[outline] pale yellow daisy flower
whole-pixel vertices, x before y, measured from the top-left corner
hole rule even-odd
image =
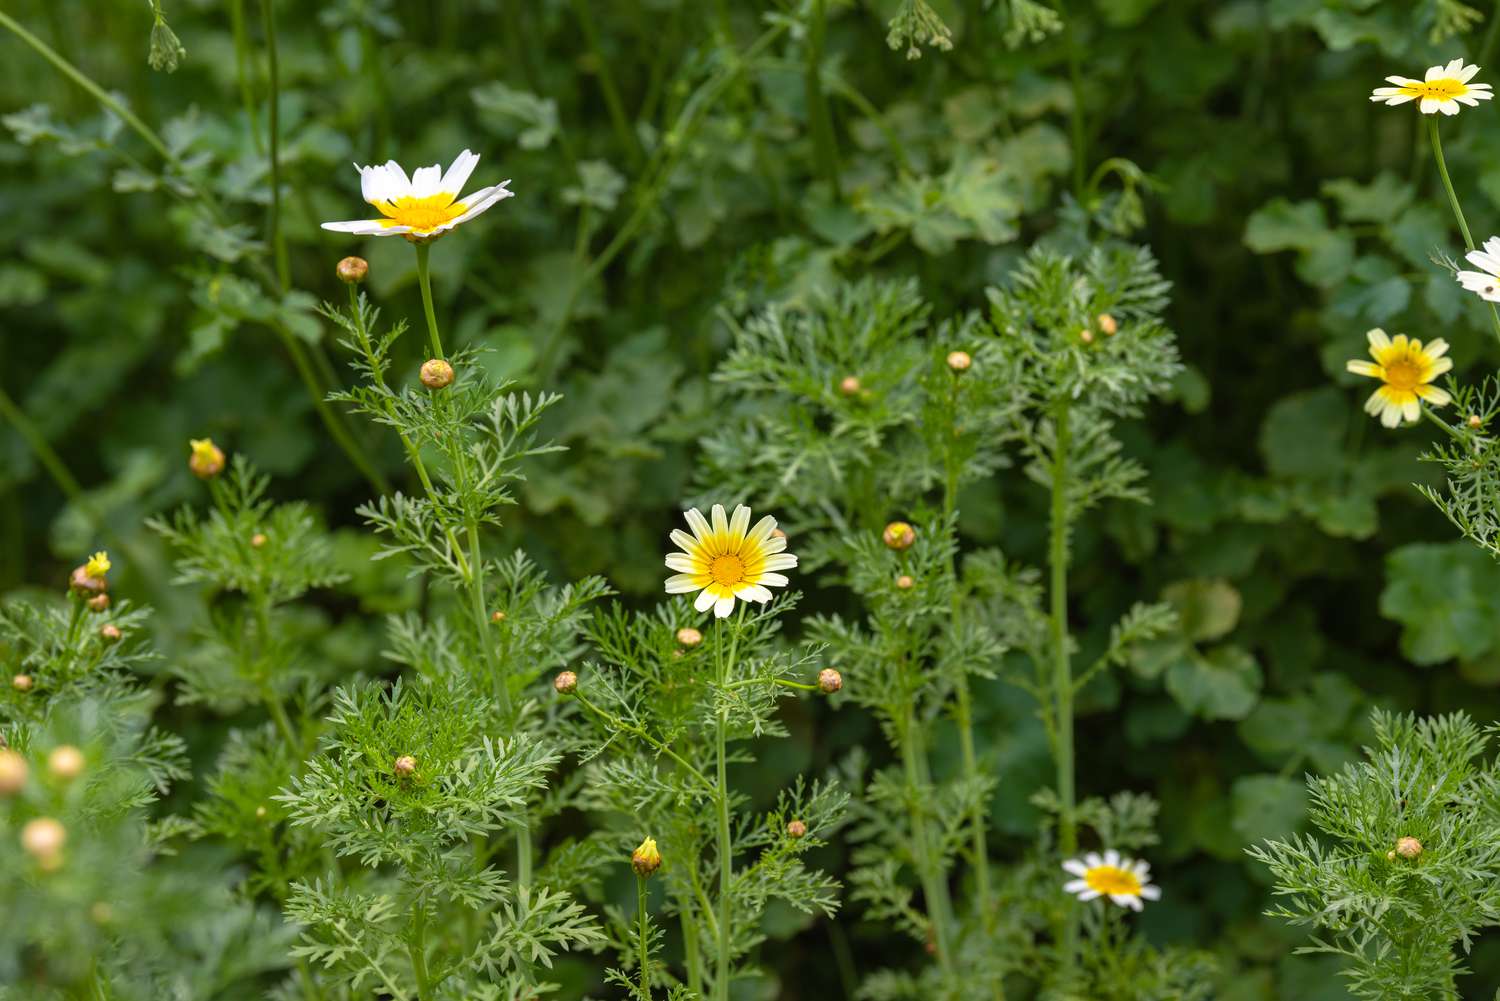
[[[1391,105],[1400,105],[1414,100],[1419,101],[1419,110],[1424,114],[1442,113],[1449,116],[1458,114],[1461,105],[1477,106],[1478,102],[1492,98],[1490,85],[1469,82],[1480,69],[1477,65],[1467,64],[1461,58],[1428,69],[1422,81],[1394,75],[1385,79],[1394,86],[1375,88],[1370,100]]]
[[[430,240],[482,213],[498,202],[514,195],[506,187],[510,181],[479,189],[461,198],[459,194],[479,160],[479,156],[465,148],[445,171],[437,164],[416,169],[409,178],[403,168],[393,160],[381,165],[362,167],[355,165],[361,176],[362,193],[365,200],[379,210],[384,218],[322,223],[324,229],[361,235],[381,236],[402,235],[414,243]]]
[[[1452,359],[1444,356],[1449,347],[1445,340],[1437,339],[1424,346],[1422,341],[1408,338],[1402,333],[1391,339],[1378,327],[1367,332],[1373,362],[1350,359],[1346,369],[1356,374],[1382,380],[1383,384],[1372,393],[1365,405],[1366,412],[1378,416],[1384,426],[1394,428],[1405,418],[1409,423],[1420,419],[1420,400],[1437,407],[1447,405],[1452,399],[1447,392],[1429,384],[1436,378],[1452,368]]]
[[[1107,896],[1116,905],[1139,911],[1143,909],[1142,900],[1158,900],[1161,895],[1160,888],[1149,883],[1150,865],[1143,861],[1123,858],[1112,848],[1101,855],[1092,851],[1081,858],[1067,860],[1062,865],[1065,871],[1079,878],[1067,882],[1064,886],[1065,892],[1074,894],[1084,902]]]
[[[679,572],[664,582],[668,594],[700,592],[694,606],[700,613],[712,606],[717,617],[726,618],[733,610],[736,599],[764,604],[772,598],[769,586],[784,587],[790,582],[779,571],[797,566],[797,556],[785,552],[786,538],[775,535],[776,520],[768,515],[750,527],[751,509],[737,505],[732,517],[727,519],[723,505],[712,506],[712,524],[695,508],[684,513],[693,534],[677,529],[672,531],[671,540],[683,550],[666,555],[665,566]]]
[[[1492,237],[1484,242],[1483,249],[1471,251],[1466,255],[1466,260],[1480,270],[1476,271],[1465,270],[1457,272],[1456,278],[1463,288],[1472,292],[1489,302],[1500,302],[1500,237]]]

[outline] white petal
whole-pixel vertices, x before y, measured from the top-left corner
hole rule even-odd
[[[699,585],[695,583],[696,575],[681,573],[668,578],[665,582],[665,589],[667,593],[672,594],[688,593],[700,589]]]
[[[398,235],[413,231],[407,226],[395,226],[385,225],[382,220],[356,220],[348,221],[322,223],[322,228],[331,231],[349,233],[360,235],[374,235],[379,236]]]
[[[711,590],[703,589],[694,603],[695,610],[699,612],[704,612],[715,603],[715,596]]]
[[[1104,864],[1103,858],[1096,852],[1090,852],[1085,854],[1084,859],[1089,868],[1096,868]]]
[[[743,600],[761,603],[769,602],[773,596],[771,592],[758,584],[742,584],[735,589],[735,596]]]
[[[728,522],[726,512],[722,504],[714,504],[711,510],[711,522],[715,536],[723,536],[727,534],[728,530]]]
[[[1413,423],[1417,422],[1420,418],[1421,414],[1421,406],[1419,400],[1414,397],[1402,403],[1401,410],[1402,414],[1408,422]]]
[[[1432,114],[1439,110],[1441,106],[1440,102],[1433,98],[1428,97],[1424,97],[1420,100],[1419,107],[1420,112],[1424,114]]]
[[[774,517],[767,515],[761,519],[748,531],[747,538],[750,542],[759,544],[771,538],[771,533],[775,530],[777,522]],[[784,549],[785,539],[780,540]]]
[[[1439,111],[1446,116],[1458,115],[1460,107],[1456,100],[1448,100],[1443,102],[1439,106]]]
[[[743,541],[746,537],[748,531],[751,514],[750,508],[744,505],[737,505],[730,520],[729,533],[732,539]]]
[[[1452,401],[1450,394],[1446,391],[1437,387],[1427,386],[1423,392],[1422,397],[1428,404],[1434,407],[1441,407],[1446,406]]]
[[[439,193],[443,175],[441,164],[418,168],[413,172],[411,182],[411,193],[414,198],[426,198]]]
[[[1064,891],[1070,893],[1080,893],[1089,888],[1086,881],[1082,879],[1076,879],[1068,882],[1064,884]]]
[[[1472,64],[1462,68],[1457,77],[1461,82],[1468,83],[1479,70],[1479,66]],[[1460,64],[1463,61],[1459,60]]]
[[[1378,349],[1383,349],[1389,347],[1391,343],[1390,339],[1381,328],[1373,328],[1367,332],[1367,340],[1372,347]]]
[[[1427,68],[1424,78],[1424,82],[1430,82],[1443,76],[1446,72],[1446,67],[1441,64]]]
[[[1427,344],[1425,352],[1429,358],[1436,359],[1441,357],[1446,354],[1450,346],[1446,340],[1438,337]]]
[[[686,553],[691,553],[697,546],[693,536],[679,529],[673,529],[669,534],[671,541]]]
[[[473,153],[468,149],[464,149],[454,160],[442,177],[440,188],[442,192],[450,194],[456,198],[462,190],[480,159],[478,155]]]
[[[1107,849],[1104,854],[1104,863],[1109,866],[1114,867],[1119,867],[1121,862],[1120,854],[1115,849]]]
[[[678,553],[670,553],[665,558],[665,564],[668,568],[685,573],[702,573],[704,569],[699,561],[686,554]]]
[[[411,182],[403,168],[395,160],[389,160],[383,166],[385,187],[388,193],[385,197],[393,199],[411,195]]]
[[[732,594],[718,599],[714,604],[714,613],[717,618],[726,618],[732,613],[734,606],[735,598]]]
[[[767,572],[760,575],[758,583],[765,586],[769,586],[784,587],[789,585],[789,579],[785,576],[778,573]]]
[[[1152,885],[1146,885],[1141,888],[1140,896],[1148,900],[1159,900],[1161,896],[1161,891],[1159,887]]]
[[[477,216],[504,199],[512,197],[514,193],[498,185],[491,188],[483,189],[466,199],[461,200],[467,207],[463,213],[451,220],[435,228],[434,232],[442,232],[453,228]],[[478,197],[477,201],[471,200]]]
[[[1090,888],[1085,891],[1078,894],[1078,898],[1082,901],[1088,901],[1096,899],[1103,895],[1100,891]]]
[[[798,565],[798,559],[794,554],[776,553],[767,557],[764,564],[765,569],[769,571],[775,571],[793,568]]]
[[[712,535],[709,523],[698,509],[692,508],[684,513],[685,518],[697,539],[701,543],[706,541]]]
[[[1080,859],[1068,859],[1062,863],[1062,868],[1068,872],[1079,876],[1083,876],[1088,872],[1088,868]]]

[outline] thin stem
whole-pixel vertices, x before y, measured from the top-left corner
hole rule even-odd
[[[408,950],[416,982],[419,1001],[431,1001],[431,986],[426,961],[426,914],[425,903],[420,896],[413,909],[411,938],[408,944]]]
[[[1083,105],[1081,61],[1081,53],[1074,34],[1073,18],[1064,8],[1064,4],[1059,2],[1059,12],[1063,18],[1063,31],[1067,57],[1072,100],[1070,123],[1072,142],[1074,193],[1081,201],[1085,185],[1086,157],[1085,112]]]
[[[912,830],[912,848],[914,860],[923,887],[933,939],[931,944],[941,968],[951,973],[953,962],[949,932],[951,909],[947,887],[933,854],[925,804],[927,783],[924,778],[925,743],[912,700],[909,695],[900,726],[901,747],[907,787],[909,819]]]
[[[830,186],[835,198],[840,197],[838,154],[829,106],[822,87],[821,68],[826,30],[826,0],[814,0],[812,16],[805,44],[804,86],[809,128],[814,140],[814,158],[818,171]]]
[[[71,502],[77,503],[97,525],[100,521],[98,513],[86,499],[79,483],[47,440],[26,414],[14,402],[4,390],[0,388],[0,416],[4,416],[24,439],[48,473]]]
[[[597,706],[582,694],[581,690],[576,690],[573,696],[582,706],[616,729],[627,732],[641,739],[659,752],[667,756],[691,775],[710,794],[715,793],[717,788],[703,773],[670,747],[653,737],[641,727],[625,720]]]
[[[329,434],[359,471],[380,494],[390,493],[390,484],[379,470],[375,468],[339,417],[328,405],[324,392],[300,341],[281,323],[272,320],[272,328],[279,337]]]
[[[274,0],[261,0],[262,19],[268,58],[268,120],[271,185],[270,235],[279,287],[284,291],[289,285],[289,265],[284,237],[281,225],[281,186],[279,148],[279,67],[275,25]]]
[[[592,13],[592,0],[571,0],[593,58],[595,72],[617,140],[624,149],[631,167],[638,167],[644,156],[638,137],[632,128],[608,61],[603,53],[600,35]]]
[[[805,691],[820,691],[819,685],[802,683],[779,678],[751,678],[729,683],[725,687],[729,689],[736,689],[761,684],[767,684]]]
[[[638,897],[638,944],[640,975],[640,991],[643,998],[650,999],[648,932],[648,885],[645,877],[637,875]]]
[[[441,359],[445,358],[434,310],[430,281],[429,267],[430,245],[427,241],[415,243],[418,275],[425,315],[431,344],[435,358]]]
[[[702,997],[702,975],[699,949],[698,926],[689,906],[682,906],[681,925],[684,947],[684,961],[687,972],[689,992],[695,997]]]
[[[1071,669],[1067,599],[1069,516],[1069,451],[1071,442],[1069,401],[1065,398],[1057,401],[1054,412],[1054,445],[1052,468],[1049,553],[1051,601],[1050,628],[1053,659],[1053,710],[1056,737],[1054,747],[1060,813],[1059,820],[1059,850],[1065,858],[1077,851],[1077,832],[1075,810],[1073,687]],[[1069,897],[1062,941],[1065,983],[1070,982],[1076,960],[1077,910]]]
[[[728,700],[722,697],[717,713],[715,741],[717,790],[718,850],[720,865],[720,877],[718,931],[718,967],[714,985],[716,1001],[728,1001],[731,960],[730,896],[732,887],[732,850],[729,807],[730,799],[727,775]],[[717,685],[721,692],[727,688],[737,650],[740,631],[746,606],[742,602],[733,624],[723,623],[719,629],[732,628],[729,658],[724,658],[722,642],[716,636],[715,649]]]
[[[1497,39],[1500,34],[1500,2],[1497,2],[1490,16],[1486,32],[1478,56],[1477,65],[1482,66],[1489,65]]]
[[[1450,425],[1435,413],[1433,409],[1425,405],[1419,404],[1423,416],[1442,429],[1451,437],[1460,442],[1464,441],[1463,434]]]
[[[1472,251],[1476,248],[1447,169],[1440,139],[1437,116],[1428,116],[1429,135],[1439,173],[1450,203],[1468,250]]]
[[[263,152],[264,143],[259,131],[258,118],[250,75],[250,50],[244,11],[244,0],[231,0],[230,10],[235,50],[236,76],[248,128],[257,152]]]

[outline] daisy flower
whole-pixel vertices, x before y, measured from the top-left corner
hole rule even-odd
[[[506,188],[510,181],[479,189],[460,199],[459,194],[480,158],[465,148],[444,172],[440,164],[415,169],[409,179],[403,168],[393,160],[383,165],[355,166],[360,173],[363,198],[380,212],[383,218],[323,223],[321,227],[333,231],[376,236],[401,235],[415,243],[432,239],[480,214],[514,193]]]
[[[1139,911],[1143,908],[1142,900],[1159,900],[1161,893],[1160,888],[1149,883],[1150,867],[1146,861],[1124,859],[1115,850],[1111,849],[1102,854],[1091,852],[1080,858],[1067,860],[1062,864],[1065,871],[1079,878],[1067,882],[1063,887],[1066,892],[1074,894],[1083,902],[1106,896],[1117,905]]]
[[[1424,114],[1442,113],[1450,116],[1459,113],[1460,105],[1477,106],[1478,102],[1492,98],[1490,85],[1468,83],[1479,70],[1477,65],[1467,64],[1461,58],[1428,69],[1422,81],[1394,75],[1385,79],[1394,86],[1375,88],[1370,100],[1391,105],[1399,105],[1415,100],[1419,101],[1419,110]]]
[[[1480,269],[1479,271],[1458,271],[1456,278],[1465,289],[1475,293],[1487,301],[1500,303],[1500,237],[1492,237],[1484,242],[1483,250],[1471,251],[1465,256],[1469,263]]]
[[[695,508],[684,513],[693,535],[676,528],[670,538],[683,551],[667,554],[664,565],[679,572],[664,582],[668,594],[700,592],[694,606],[700,613],[712,606],[717,617],[725,618],[733,611],[735,599],[764,603],[773,597],[767,586],[785,587],[790,581],[778,571],[797,566],[797,556],[785,552],[786,538],[775,535],[776,520],[768,515],[750,527],[751,509],[737,505],[732,517],[727,519],[723,505],[712,506],[712,524]]]
[[[1367,414],[1378,415],[1384,427],[1395,428],[1404,418],[1411,423],[1420,418],[1420,399],[1433,406],[1443,406],[1452,401],[1447,392],[1430,384],[1434,378],[1452,369],[1452,359],[1444,356],[1449,346],[1445,340],[1437,339],[1424,346],[1420,340],[1409,339],[1402,333],[1392,339],[1377,327],[1367,332],[1373,362],[1356,359],[1347,363],[1348,372],[1381,380],[1383,384],[1368,398],[1365,407]]]

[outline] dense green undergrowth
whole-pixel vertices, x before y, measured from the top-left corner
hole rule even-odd
[[[623,1],[18,3],[0,10],[0,206],[0,678],[0,996],[247,998],[723,997],[1292,999],[1492,997],[1500,980],[1492,833],[1500,806],[1485,726],[1500,710],[1500,585],[1489,447],[1498,320],[1448,269],[1500,227],[1500,139],[1485,104],[1450,119],[1370,102],[1382,79],[1463,56],[1491,80],[1500,14],[1447,0],[932,0]],[[797,562],[767,605],[742,601],[723,619],[661,589],[683,510],[769,513]],[[364,212],[351,163],[448,164],[465,147],[481,155],[469,189],[509,179],[512,196],[426,245],[320,229]],[[1369,383],[1344,369],[1374,327],[1447,343],[1460,387],[1442,422],[1387,429],[1358,409]],[[1065,894],[1062,860],[1106,849],[1148,861],[1161,896],[1139,912]],[[68,591],[72,569],[103,549],[112,567]],[[457,373],[439,390],[417,374],[435,356]],[[369,275],[346,285],[334,264],[357,254]]]

